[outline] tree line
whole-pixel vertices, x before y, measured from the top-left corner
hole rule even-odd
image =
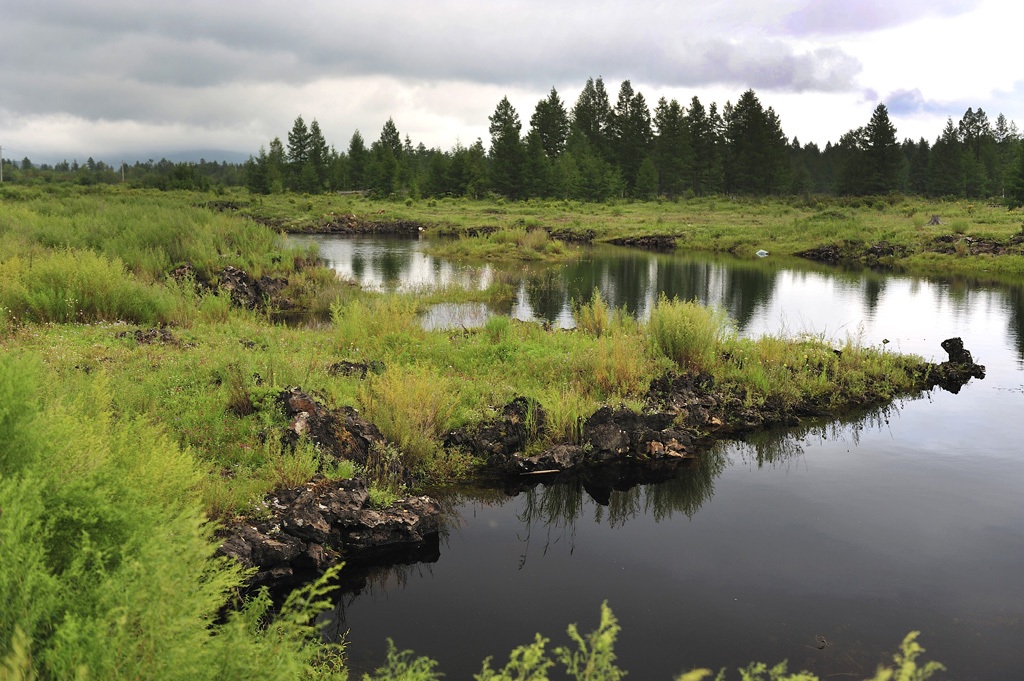
[[[243,164],[201,160],[197,162],[175,162],[165,159],[113,166],[90,157],[81,165],[77,160],[35,164],[26,156],[19,162],[9,159],[3,159],[3,182],[15,182],[21,184],[47,184],[57,182],[67,182],[85,185],[126,183],[134,187],[143,187],[164,190],[209,190],[217,187],[244,186],[246,182],[246,170]]]
[[[643,94],[623,80],[613,105],[602,78],[590,78],[572,107],[565,105],[555,88],[535,105],[525,133],[523,119],[505,96],[489,118],[489,147],[479,139],[468,147],[457,143],[450,151],[413,144],[408,135],[403,138],[391,118],[385,123],[378,139],[368,145],[357,129],[344,152],[327,145],[316,119],[308,126],[300,115],[283,143],[278,137],[245,164],[248,187],[254,192],[366,190],[378,195],[477,196],[490,192],[512,199],[537,197],[601,200],[619,196],[640,199],[718,194],[752,195],[801,194],[865,195],[898,192],[936,197],[978,198],[1011,197],[1024,202],[1024,157],[1020,130],[1001,113],[993,123],[982,109],[969,108],[958,123],[950,119],[935,141],[900,139],[884,104],[879,104],[865,124],[824,147],[788,138],[773,107],[765,107],[750,88],[734,103],[704,105],[696,95],[687,105],[661,97],[651,110]]]
[[[734,103],[704,105],[696,95],[686,104],[661,97],[651,109],[642,93],[623,80],[613,104],[602,78],[589,78],[574,104],[569,108],[554,88],[536,104],[527,125],[505,96],[489,118],[489,146],[480,139],[468,146],[457,143],[450,149],[429,148],[401,135],[392,118],[385,122],[378,138],[368,144],[358,129],[341,152],[327,142],[318,122],[298,116],[283,142],[278,136],[243,164],[149,162],[115,169],[90,160],[85,166],[33,166],[27,158],[6,172],[22,179],[69,178],[83,183],[124,181],[167,189],[197,189],[242,184],[255,193],[346,191],[367,191],[379,196],[480,196],[492,193],[512,199],[561,198],[596,201],[619,197],[641,199],[719,194],[756,196],[790,194],[870,195],[896,192],[935,197],[976,198],[1004,197],[1017,204],[1024,203],[1024,146],[1018,126],[1000,113],[993,123],[982,109],[968,108],[957,123],[951,117],[934,141],[899,139],[884,103],[875,108],[868,122],[822,147],[786,137],[779,115],[749,88]]]

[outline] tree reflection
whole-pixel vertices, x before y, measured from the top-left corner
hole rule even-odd
[[[549,483],[530,486],[523,491],[523,508],[517,516],[523,527],[518,538],[525,544],[519,567],[525,565],[535,527],[544,530],[543,554],[553,545],[566,540],[571,554],[575,547],[576,526],[588,506],[593,506],[593,521],[599,524],[606,523],[611,527],[621,527],[631,520],[650,515],[657,523],[681,513],[690,519],[714,493],[714,481],[724,470],[728,459],[713,449],[690,462],[688,466],[647,470],[633,465],[632,471],[622,468],[609,468],[596,474],[571,476]]]
[[[774,294],[779,268],[769,264],[686,254],[659,254],[620,248],[596,248],[589,256],[574,262],[527,275],[523,280],[524,302],[529,308],[522,314],[553,323],[571,316],[571,305],[588,304],[596,289],[610,306],[638,317],[645,317],[660,295],[687,300],[695,299],[704,304],[723,307],[743,330],[759,308],[767,305]]]
[[[815,441],[820,442],[827,440],[848,440],[855,446],[859,444],[862,433],[868,430],[881,430],[888,427],[891,418],[899,415],[899,404],[891,403],[835,419],[824,421],[809,421],[799,427],[755,432],[748,435],[741,441],[730,443],[720,443],[721,447],[737,452],[742,458],[756,463],[758,468],[773,467],[790,463],[804,455],[804,444]],[[922,399],[919,397],[907,397],[906,400]]]
[[[1008,288],[1006,293],[1007,299],[1007,309],[1009,332],[1013,339],[1017,355],[1018,362],[1024,362],[1024,286],[1018,285]]]

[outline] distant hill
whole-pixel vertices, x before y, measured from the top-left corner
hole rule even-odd
[[[133,153],[123,155],[124,160],[131,166],[137,161],[144,163],[149,160],[158,161],[165,159],[176,163],[185,162],[199,162],[199,160],[235,163],[244,163],[250,156],[249,152],[209,149],[202,149],[198,150],[191,150],[168,152],[155,152],[148,154]],[[121,160],[117,160],[113,163],[107,162],[114,167],[118,167]]]

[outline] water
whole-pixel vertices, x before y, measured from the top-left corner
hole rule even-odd
[[[828,674],[870,674],[909,630],[919,630],[930,659],[942,660],[957,679],[1018,679],[1024,676],[1024,463],[1018,422],[1024,411],[1024,287],[835,270],[792,261],[654,255],[616,249],[597,249],[591,258],[567,266],[520,271],[513,315],[571,326],[571,300],[586,300],[596,286],[609,301],[642,316],[661,292],[725,307],[743,334],[810,333],[837,340],[856,335],[865,343],[942,360],[941,339],[960,335],[989,375],[955,395],[938,391],[850,421],[760,436],[743,443],[725,443],[668,483],[613,493],[609,506],[601,506],[578,487],[540,487],[514,496],[464,492],[451,499],[460,519],[443,540],[439,560],[375,573],[365,586],[342,597],[333,616],[348,633],[352,667],[368,669],[382,660],[385,638],[439,660],[447,678],[470,678],[489,654],[502,665],[512,647],[529,642],[538,630],[560,645],[566,624],[577,621],[585,632],[596,626],[600,603],[606,599],[624,627],[617,648],[620,665],[638,679],[667,679],[693,666],[736,667],[755,659]],[[481,287],[500,274],[494,267],[464,268],[425,257],[421,242],[325,241],[322,254],[349,276],[389,290],[453,283]],[[437,317],[478,323],[494,312],[475,305],[472,320],[457,308]],[[367,253],[358,267],[334,259],[346,251]],[[818,650],[814,637],[823,635],[831,644]]]

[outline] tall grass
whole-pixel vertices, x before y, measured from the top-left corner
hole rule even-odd
[[[413,365],[406,367],[390,367],[385,372],[368,379],[359,389],[359,400],[368,418],[375,423],[384,435],[399,447],[409,468],[422,474],[440,452],[440,436],[447,430],[456,402],[456,389],[449,379],[426,366]]]
[[[347,301],[337,300],[331,306],[331,315],[338,347],[343,350],[358,348],[365,350],[381,350],[407,347],[413,340],[424,336],[418,317],[418,304],[413,298],[401,296],[376,296],[368,298],[356,298]]]
[[[685,302],[662,295],[652,310],[646,325],[646,330],[650,345],[654,350],[676,363],[680,368],[691,371],[708,371],[715,365],[720,343],[734,333],[725,311],[706,308],[695,301]]]
[[[462,235],[458,239],[431,244],[428,250],[436,256],[451,258],[521,261],[540,260],[559,260],[577,257],[577,250],[561,241],[552,239],[546,230],[541,228],[528,227],[522,224],[513,224],[491,232],[472,236]]]
[[[142,283],[126,271],[122,262],[92,252],[62,249],[37,255],[28,259],[15,256],[0,263],[0,306],[7,317],[26,321],[67,323],[122,320],[148,324],[166,320],[175,304],[175,298],[171,291],[151,284]]]
[[[610,330],[612,321],[613,313],[601,295],[599,289],[595,288],[588,303],[577,303],[573,305],[573,316],[577,329],[595,336],[600,336]]]

